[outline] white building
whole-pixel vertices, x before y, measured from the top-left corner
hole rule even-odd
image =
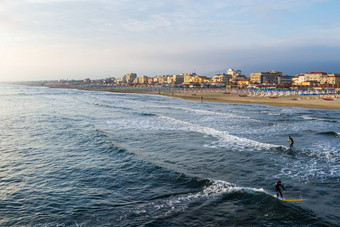
[[[234,77],[239,76],[237,75],[241,75],[241,70],[237,70],[230,68],[229,68],[227,72],[227,74],[232,75]]]

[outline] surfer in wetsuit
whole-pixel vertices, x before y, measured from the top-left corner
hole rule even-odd
[[[280,188],[281,186],[284,191],[284,193],[286,193],[286,189],[284,187],[281,183],[281,181],[279,181],[275,184],[275,188],[277,197],[277,199],[280,193],[282,200],[283,200],[282,192],[281,192]]]
[[[290,143],[290,149],[293,149],[293,146],[294,142],[292,138],[290,137],[292,136],[289,136],[288,140]]]

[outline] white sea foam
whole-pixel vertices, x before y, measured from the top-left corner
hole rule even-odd
[[[324,161],[328,163],[332,163],[340,165],[340,152],[339,147],[337,147],[328,143],[314,143],[316,144],[312,144],[311,149],[307,150],[303,150],[304,154],[305,153],[309,156],[316,158],[316,159]]]
[[[330,121],[328,119],[324,119],[310,116],[311,115],[303,115],[300,117],[306,120],[322,121]],[[331,120],[337,123],[340,123],[340,121],[336,120]]]
[[[128,119],[114,119],[107,121],[108,126],[113,128],[120,129],[134,129],[138,130],[157,131],[189,131],[188,128],[183,125],[180,125],[167,122],[160,118],[151,116],[149,117],[139,117]]]
[[[283,146],[278,145],[263,143],[253,140],[232,135],[231,135],[226,131],[220,131],[216,129],[195,124],[175,119],[170,117],[159,115],[147,117],[138,117],[131,119],[113,119],[107,122],[109,127],[117,129],[136,129],[141,130],[160,131],[187,131],[200,133],[217,138],[219,140],[217,145],[215,142],[214,146],[223,147],[228,147],[229,149],[242,150],[248,148],[260,150],[267,149],[282,147]]]
[[[200,114],[210,115],[225,116],[230,118],[243,119],[263,124],[267,124],[266,123],[255,119],[253,119],[249,117],[239,115],[223,112],[219,112],[204,110],[195,109],[191,108],[184,107],[170,106],[158,106],[156,107],[163,108],[167,108],[183,110],[188,112],[192,112]]]
[[[271,195],[262,188],[257,188],[243,187],[237,186],[228,182],[220,180],[216,180],[210,179],[211,183],[198,192],[178,195],[175,195],[168,198],[159,200],[146,204],[141,205],[133,210],[133,213],[138,214],[144,213],[144,214],[161,217],[164,217],[178,213],[185,212],[189,207],[193,203],[198,202],[202,202],[202,200],[211,200],[224,194],[228,194],[237,192],[244,193],[262,193]]]
[[[326,180],[330,177],[334,177],[338,179],[340,176],[340,157],[339,148],[333,146],[329,144],[315,144],[309,149],[304,149],[299,152],[299,157],[295,160],[285,160],[284,163],[287,163],[284,168],[281,169],[281,173],[277,177],[279,178],[288,176],[294,179],[298,179],[303,182],[307,182],[313,179],[318,179],[322,181]],[[310,157],[307,159],[304,157],[306,156]]]
[[[225,131],[221,131],[211,128],[193,124],[165,116],[158,115],[156,116],[160,118],[170,122],[173,124],[179,125],[181,127],[185,126],[186,129],[192,131],[206,134],[214,137],[217,138],[226,145],[226,146],[231,147],[238,149],[246,147],[254,149],[259,149],[259,150],[272,148],[281,147],[280,145],[275,145],[271,144],[263,143],[256,141],[231,135],[229,133]]]

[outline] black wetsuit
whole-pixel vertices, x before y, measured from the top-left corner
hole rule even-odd
[[[278,192],[280,194],[282,199],[283,199],[282,193],[281,192],[280,188],[281,186],[283,190],[286,191],[286,190],[282,184],[275,183],[277,184],[275,184],[275,188],[277,195],[278,198]]]

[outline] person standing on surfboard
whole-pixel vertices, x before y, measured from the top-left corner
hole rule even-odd
[[[284,193],[286,193],[286,189],[284,187],[281,183],[281,181],[279,181],[275,184],[275,188],[277,197],[277,199],[280,193],[282,200],[283,200],[282,192],[281,192],[280,188],[281,186],[284,191]]]
[[[293,149],[293,146],[294,142],[292,138],[290,137],[292,136],[289,136],[288,140],[290,143],[290,149]]]

